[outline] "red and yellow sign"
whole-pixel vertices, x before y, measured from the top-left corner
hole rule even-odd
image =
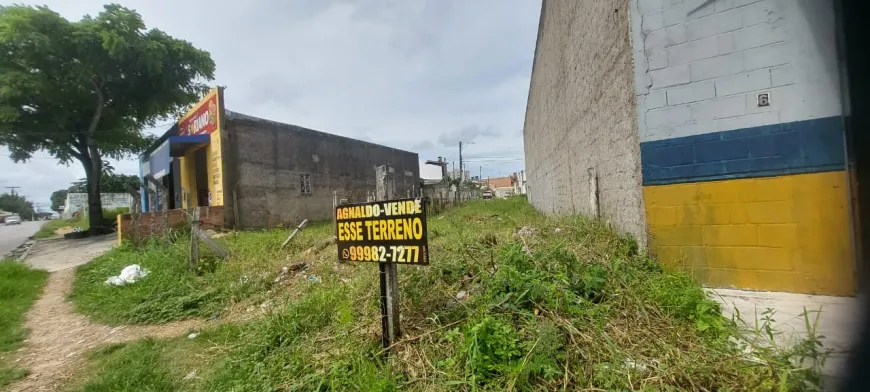
[[[218,89],[213,89],[205,98],[198,103],[181,118],[178,123],[179,136],[193,135],[210,134],[216,130],[218,126]]]
[[[222,159],[222,150],[220,122],[222,113],[220,100],[222,96],[218,88],[214,88],[204,98],[190,109],[178,122],[178,132],[179,136],[198,135],[209,135],[208,142],[190,147],[180,159],[181,193],[183,197],[182,205],[187,208],[201,204],[207,191],[208,206],[223,206]],[[196,155],[199,151],[204,151],[206,164],[204,168],[195,165]],[[197,179],[208,178],[208,187],[197,187],[201,183]]]

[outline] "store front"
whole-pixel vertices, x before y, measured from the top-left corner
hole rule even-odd
[[[150,147],[140,158],[140,179],[149,185],[149,189],[141,189],[143,211],[157,211],[165,209],[187,208],[223,205],[222,159],[221,149],[222,91],[218,88],[213,89]],[[158,182],[160,186],[154,184],[149,177]],[[164,195],[168,205],[163,205]]]

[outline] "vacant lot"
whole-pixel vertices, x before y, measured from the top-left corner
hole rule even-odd
[[[227,261],[207,257],[195,272],[187,268],[186,240],[183,236],[171,245],[151,244],[145,250],[122,247],[111,251],[79,269],[71,297],[77,309],[95,319],[113,324],[162,322],[187,318],[237,318],[250,320],[202,330],[193,338],[146,340],[94,349],[72,388],[87,391],[143,390],[156,391],[321,391],[584,390],[633,390],[664,391],[813,390],[816,377],[811,369],[792,366],[792,362],[817,354],[815,346],[780,352],[757,346],[751,356],[733,343],[738,332],[690,277],[660,267],[655,261],[638,254],[635,244],[596,223],[579,218],[550,219],[536,213],[523,198],[480,201],[429,218],[431,266],[425,267],[399,266],[403,338],[385,356],[380,341],[377,265],[336,263],[335,246],[317,247],[333,235],[329,224],[315,225],[293,241],[289,251],[277,249],[289,230],[231,234],[218,240],[232,252]],[[103,280],[135,262],[152,272],[144,280],[125,287],[105,287]]]

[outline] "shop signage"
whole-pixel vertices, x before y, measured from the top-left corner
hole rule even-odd
[[[218,126],[218,98],[217,89],[214,89],[182,118],[178,123],[179,135],[185,136],[190,135],[195,135],[210,134],[216,130]]]

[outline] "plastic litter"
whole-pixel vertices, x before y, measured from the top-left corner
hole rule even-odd
[[[198,333],[197,333],[193,332],[195,333],[190,333],[188,336],[189,339],[195,339],[198,335]]]
[[[124,267],[119,276],[110,276],[105,282],[105,284],[115,286],[120,286],[133,283],[145,277],[151,272],[146,269],[142,269],[138,264],[134,264]]]

